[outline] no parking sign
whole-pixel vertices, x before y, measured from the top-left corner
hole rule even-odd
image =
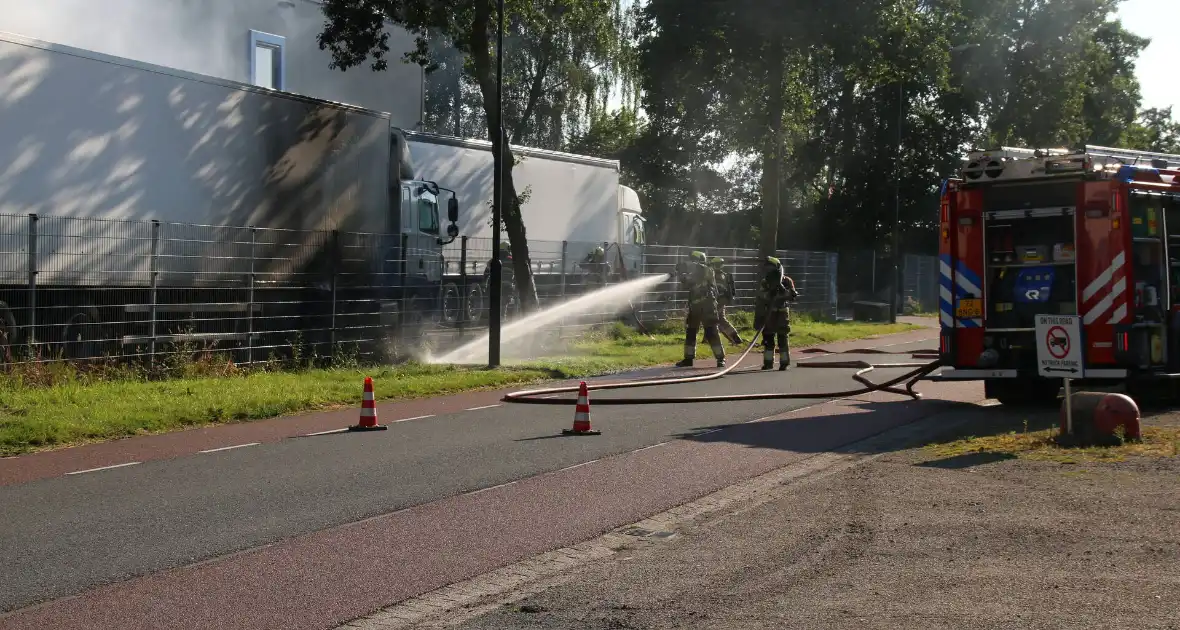
[[[1076,379],[1084,377],[1084,370],[1082,356],[1081,322],[1078,316],[1036,315],[1035,331],[1037,345],[1038,373],[1042,376],[1047,377]]]

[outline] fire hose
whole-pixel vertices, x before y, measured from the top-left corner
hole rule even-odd
[[[802,399],[843,398],[879,391],[909,396],[914,399],[920,399],[922,395],[913,389],[918,381],[941,366],[941,359],[925,363],[910,362],[874,364],[861,360],[798,364],[799,368],[857,369],[852,378],[865,386],[859,389],[833,392],[778,392],[705,396],[626,398],[605,398],[596,400],[595,405],[634,405]],[[736,368],[754,348],[764,330],[760,328],[741,355],[733,364],[713,373],[697,376],[648,379],[587,385],[587,389],[595,391],[682,384],[720,379]],[[501,402],[548,405],[573,405],[576,400],[557,398],[553,395],[580,391],[580,385],[513,392],[505,395]],[[876,349],[858,349],[834,352],[813,348],[802,351],[806,353],[846,354],[909,354],[913,358],[929,358],[938,354],[931,350],[893,352]],[[865,376],[876,368],[917,368],[905,374],[881,383],[872,382]],[[904,391],[896,386],[905,382]]]

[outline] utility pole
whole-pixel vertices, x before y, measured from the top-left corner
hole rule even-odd
[[[891,258],[893,262],[890,286],[890,315],[888,320],[892,323],[896,323],[899,306],[900,276],[900,263],[901,257],[899,241],[900,223],[900,185],[902,173],[901,163],[904,116],[904,80],[899,78],[898,87],[898,103],[897,134],[895,150],[895,166],[894,187],[895,207],[892,231]]]
[[[497,136],[494,172],[492,256],[489,283],[489,337],[488,364],[491,369],[500,366],[501,300],[502,261],[500,255],[503,190],[503,163],[505,139],[503,117],[503,46],[504,24],[504,0],[497,0],[497,23],[496,68],[497,101],[495,107],[497,122]]]

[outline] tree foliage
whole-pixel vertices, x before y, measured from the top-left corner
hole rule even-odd
[[[1121,0],[850,0],[836,4],[789,0],[700,0],[688,4],[674,0],[649,0],[639,20],[639,64],[642,107],[648,118],[633,151],[625,154],[638,178],[655,237],[678,242],[704,235],[700,227],[725,216],[732,228],[708,230],[717,245],[751,245],[761,236],[762,246],[887,250],[895,211],[900,215],[903,251],[918,252],[932,248],[938,182],[959,167],[964,150],[975,145],[1076,146],[1087,143],[1159,150],[1175,149],[1178,129],[1167,110],[1139,111],[1140,95],[1133,62],[1148,41],[1126,31],[1112,16]]]
[[[390,60],[388,21],[415,36],[415,49],[402,53],[400,61],[423,65],[435,78],[427,87],[428,123],[442,131],[491,139],[497,167],[504,169],[502,221],[511,249],[518,295],[523,310],[530,310],[537,302],[521,209],[523,201],[512,176],[510,143],[523,141],[540,146],[562,145],[571,135],[590,132],[588,122],[605,113],[607,86],[621,85],[625,93],[632,84],[626,80],[633,65],[625,11],[619,0],[509,0],[505,1],[504,72],[504,125],[499,119],[495,105],[500,92],[495,80],[494,45],[498,28],[493,0],[324,0],[325,27],[319,38],[320,47],[333,53],[333,67],[345,70],[368,62],[375,71],[385,70]]]

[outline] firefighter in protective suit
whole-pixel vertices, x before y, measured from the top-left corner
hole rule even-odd
[[[798,295],[793,280],[786,275],[779,258],[766,257],[763,267],[764,274],[760,283],[755,308],[755,324],[763,327],[764,351],[763,371],[773,369],[775,346],[776,339],[780,355],[779,371],[786,370],[790,365],[788,338],[790,331],[790,317],[788,303],[795,300]]]
[[[516,311],[516,294],[515,289],[513,260],[511,255],[510,244],[503,240],[500,244],[499,257],[501,264],[501,302],[502,316],[510,315]],[[490,296],[490,285],[491,267],[490,263],[485,267],[483,278],[486,294]]]
[[[717,289],[714,274],[702,252],[693,251],[688,262],[679,262],[676,268],[678,279],[688,287],[688,310],[686,318],[686,331],[684,351],[684,359],[675,365],[679,367],[692,367],[695,357],[698,330],[703,326],[705,339],[709,343],[719,368],[725,366],[725,351],[717,330]]]
[[[736,289],[733,277],[724,270],[724,260],[719,257],[713,257],[708,261],[714,273],[718,290],[718,325],[719,333],[735,344],[740,345],[743,341],[737,330],[726,317],[726,307],[732,304],[736,298]]]
[[[603,247],[599,246],[590,252],[581,264],[589,288],[600,288],[606,286],[610,270],[610,266],[606,259],[605,251]]]

